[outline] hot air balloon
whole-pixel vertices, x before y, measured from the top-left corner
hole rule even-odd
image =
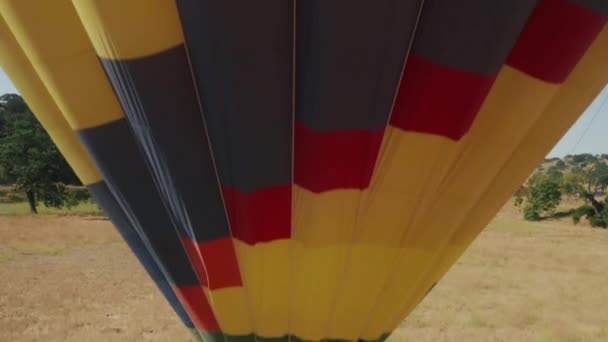
[[[604,0],[374,0],[223,0],[0,0],[0,63],[78,175],[97,200],[182,321],[201,341],[382,341],[425,296],[608,81],[608,3]]]

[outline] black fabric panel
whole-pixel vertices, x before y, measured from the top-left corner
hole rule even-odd
[[[608,0],[568,0],[569,2],[577,4],[585,8],[597,13],[604,15],[608,15]]]
[[[121,61],[102,59],[102,63],[120,101],[146,158],[152,174],[155,178],[166,205],[171,210],[179,225],[186,230],[192,239],[200,242],[230,236],[227,221],[203,120],[184,46],[180,46],[148,57]]]
[[[258,189],[291,183],[292,150],[293,16],[293,0],[267,0],[261,1],[239,0],[177,0],[179,12],[211,141],[214,155],[222,185],[235,188],[242,192],[252,192]]]
[[[102,181],[87,186],[89,191],[97,203],[107,215],[114,225],[119,233],[152,279],[158,288],[182,321],[188,327],[193,328],[194,326],[161,270],[137,233],[125,215],[104,181]]]
[[[296,118],[310,129],[317,131],[356,130],[377,130],[385,127],[411,39],[414,26],[419,13],[420,0],[306,0],[297,2],[296,56],[297,66],[297,105]]]
[[[137,146],[126,120],[122,119],[111,123],[96,127],[77,131],[81,141],[95,162],[107,183],[110,190],[119,204],[132,226],[136,230],[167,278],[178,286],[192,286],[200,284],[191,265],[180,239],[154,184]]]
[[[467,0],[463,1],[443,0],[426,0],[416,35],[412,53],[433,63],[471,72],[487,75],[493,75],[497,73],[517,39],[527,19],[536,5],[537,0]]]

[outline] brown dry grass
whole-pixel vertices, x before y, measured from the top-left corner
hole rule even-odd
[[[510,206],[506,206],[445,277],[393,335],[393,341],[405,340],[418,341],[608,341],[608,230],[598,229],[567,224],[568,220],[546,221],[539,223],[522,222],[519,214]]]
[[[567,220],[550,221],[534,224],[519,221],[519,213],[507,205],[463,257],[395,333],[390,341],[608,341],[608,231],[567,224]],[[183,328],[107,221],[72,217],[28,217],[0,216],[0,341],[189,341],[189,333]]]
[[[108,221],[73,217],[30,217],[0,216],[0,341],[188,341],[190,336],[169,308]]]

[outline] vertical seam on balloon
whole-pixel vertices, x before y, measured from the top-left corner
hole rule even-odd
[[[109,55],[116,55],[115,52],[116,50],[112,41],[111,42],[111,37],[102,34],[102,31],[100,31],[99,36],[101,37],[100,41],[104,43],[104,48]],[[122,73],[127,74],[124,70],[121,70],[121,66],[118,64],[111,64],[110,68],[113,68],[117,70],[111,70],[117,75]],[[141,230],[137,232],[144,241],[148,241],[145,231]],[[127,94],[131,90],[126,90],[130,87],[128,86],[125,87],[124,83],[120,82],[120,86],[125,89]],[[154,249],[147,242],[147,247],[151,252],[151,254],[156,255],[153,253]],[[157,180],[153,177],[150,177],[157,187],[158,188]],[[117,96],[114,87],[111,87],[113,92],[115,96]],[[125,111],[121,102],[119,101],[121,108],[121,110]],[[132,133],[135,133],[132,127],[129,126]],[[128,118],[125,114],[124,120],[128,121]],[[145,159],[142,155],[142,159],[146,160]],[[102,70],[104,69],[102,65]],[[110,82],[110,80],[107,81]]]
[[[196,100],[199,107],[201,118],[203,122],[203,127],[210,151],[210,155],[213,166],[218,188],[218,190],[223,206],[225,218],[231,238],[231,243],[234,248],[234,253],[236,254],[235,238],[232,229],[226,205],[226,200],[223,193],[219,176],[218,169],[212,144],[209,134],[204,113],[204,107],[202,103],[202,97],[199,91],[197,82],[194,74],[194,70],[189,51],[186,39],[184,37],[184,46],[186,50],[186,54],[194,90],[196,94]],[[241,264],[238,255],[235,255],[235,257],[241,278],[241,286],[247,298],[247,309],[254,339],[257,342],[255,321],[251,306],[251,294],[250,294],[241,270]],[[225,342],[228,342],[227,338],[222,328],[221,331]],[[209,290],[209,296],[212,297],[212,292]],[[180,25],[182,30],[183,32],[183,25]]]
[[[338,297],[341,290],[346,284],[345,280],[348,272],[351,268],[350,265],[352,261],[353,246],[361,232],[360,223],[362,214],[361,209],[364,204],[369,203],[369,198],[373,197],[375,192],[373,184],[369,184],[367,189],[369,189],[368,196],[365,189],[360,190],[358,194],[354,225],[350,241],[348,245],[345,260],[338,280],[338,284],[330,309],[324,331],[325,331],[323,341],[327,341],[330,339],[328,335],[336,315]],[[392,103],[388,114],[385,126],[385,135],[386,133],[386,126],[390,124],[390,119],[396,100],[403,74],[416,34],[419,21],[421,17],[425,1],[421,0],[408,45],[405,52],[404,60],[402,65],[399,79],[396,85]],[[384,144],[381,144],[379,153],[374,156],[372,152],[375,147],[371,146],[365,158],[367,162],[373,157],[375,157],[374,164],[370,178],[374,179],[373,175],[377,171],[378,160],[380,160]],[[365,173],[365,167],[360,170],[363,176]]]
[[[297,33],[297,0],[293,0],[292,5],[293,6],[292,11],[292,113],[291,136],[291,179],[290,196],[291,200],[290,207],[290,217],[289,252],[289,270],[287,308],[287,329],[286,333],[288,342],[291,342],[292,335],[291,332],[292,316],[290,313],[290,309],[293,302],[294,281],[295,277],[294,272],[295,257],[293,233],[294,225],[295,202],[294,193],[294,175],[295,153],[295,138],[296,94],[296,76],[297,67],[296,63]]]
[[[136,232],[144,244],[150,255],[159,268],[162,274],[168,282],[169,284],[173,284],[177,286],[174,281],[169,281],[170,278],[166,269],[162,264],[158,257],[151,246],[145,232],[140,229],[139,224],[132,224]],[[113,42],[111,41],[111,37],[104,35],[100,32],[99,35],[101,37],[100,41],[104,44],[104,48],[107,52],[112,51],[113,56],[115,51]],[[115,191],[112,187],[108,186],[109,190],[115,198],[120,197]],[[131,211],[125,211],[125,213],[131,222],[136,221],[127,213]],[[117,71],[113,71],[119,73],[120,73],[120,66],[115,66],[111,64],[110,68],[111,67],[117,68]],[[117,201],[121,207],[128,204],[123,201]],[[155,177],[151,177],[154,182],[156,183]],[[116,96],[113,86],[112,89]],[[183,305],[180,301],[180,304],[183,308]],[[125,116],[125,120],[129,119]],[[179,234],[176,230],[175,234]],[[120,109],[124,111],[123,107]],[[121,86],[125,86],[122,83]],[[104,69],[102,66],[102,70]],[[120,105],[122,106],[122,102]]]
[[[422,14],[425,3],[425,0],[421,0],[418,12],[411,35],[410,41],[407,48],[405,55],[404,61],[401,68],[400,76],[396,85],[394,94],[392,102],[389,111],[385,126],[385,131],[390,124],[390,120],[391,120],[401,84],[403,79],[405,68],[408,60],[415,40],[416,34]],[[372,173],[372,176],[378,165],[378,162],[382,156],[386,147],[385,141],[383,140],[379,149],[378,153]],[[370,184],[370,189],[374,185]],[[373,182],[374,177],[372,177]]]
[[[153,248],[150,246],[149,241],[141,229],[140,224],[133,224],[134,227],[137,233],[142,239],[146,247],[151,253],[155,259],[162,271],[165,268],[160,266],[160,262],[153,252]],[[99,32],[100,40],[104,45],[104,49],[108,51],[111,50],[109,38]],[[114,197],[118,198],[122,198],[116,191],[115,187],[108,184],[110,190]],[[118,201],[120,206],[124,208],[125,204],[128,208],[128,203],[124,201]],[[127,214],[130,221],[133,222],[138,222],[132,216]],[[115,89],[111,87],[115,97],[116,96]],[[125,213],[132,213],[131,209],[125,211]],[[169,279],[167,275],[165,269],[164,275]],[[124,110],[121,103],[121,109],[124,113]],[[104,70],[103,66],[99,65],[101,69]],[[127,119],[125,115],[124,120]],[[107,81],[110,82],[110,80]]]
[[[151,255],[155,259],[153,259],[162,272],[164,277],[168,280],[170,279],[167,272],[165,267],[162,267],[160,261],[156,255],[152,253],[153,249],[150,245],[149,241],[141,229],[141,226],[138,224],[133,224],[133,222],[138,222],[129,213],[133,213],[131,209],[127,210],[124,210],[125,205],[129,207],[125,201],[117,201],[118,203],[124,211],[127,217],[132,224],[136,232],[140,237],[146,248]],[[103,35],[101,31],[99,34],[103,43],[109,47],[105,47],[108,51],[112,49],[109,48],[112,44],[109,36]],[[118,195],[113,187],[108,186],[111,193],[115,198],[122,198],[122,196]],[[114,96],[116,96],[113,87],[110,87],[114,93]],[[105,69],[100,65],[100,69],[103,70]],[[126,116],[123,115],[123,119],[126,120]],[[77,14],[77,10],[73,13]],[[121,110],[125,111],[121,106]],[[84,27],[80,27],[84,30]]]
[[[111,56],[117,56],[116,49],[111,41],[111,37],[104,35],[102,36],[100,32],[100,36],[104,39],[99,40],[105,44],[104,49],[109,52],[108,55]],[[159,183],[159,178],[152,176],[151,178],[155,185],[157,191],[165,192],[165,196],[168,197],[168,194],[162,188]],[[114,68],[118,70],[117,74],[121,74],[128,75],[128,71],[124,71],[120,72],[121,69],[125,68],[119,64],[121,63],[115,63],[118,65],[114,66],[111,62],[109,68]],[[213,299],[208,295],[208,300],[211,307],[215,312],[214,307]],[[124,117],[129,123],[130,131],[134,131],[132,124],[127,116]],[[204,264],[204,259],[203,261],[201,257],[201,261],[205,269],[205,274],[207,278],[207,283],[209,283],[208,279],[209,280],[206,268]],[[171,222],[174,226],[174,228],[177,223],[174,221],[174,217],[171,215],[169,215]],[[148,167],[150,166],[151,161],[146,158],[142,156]],[[138,147],[141,154],[141,150],[143,147],[140,139]],[[133,132],[139,139],[145,138],[135,132]],[[184,240],[180,239],[181,247],[185,250],[183,241]],[[179,230],[175,229],[175,233],[179,237],[180,235]],[[204,296],[206,296],[202,286],[201,287],[200,291],[202,291]],[[130,77],[125,75],[125,80],[129,81]],[[193,257],[187,253],[186,254],[189,259]],[[214,318],[216,321],[218,316],[214,313]],[[131,89],[126,93],[134,93]],[[137,103],[137,96],[132,96],[136,101]],[[141,115],[143,116],[139,119],[145,120],[145,116]],[[119,82],[121,87],[125,85],[121,83],[123,82]],[[141,110],[136,110],[136,112],[141,112]],[[189,260],[191,264],[192,268],[192,262],[193,261]],[[119,100],[121,107],[123,106]],[[127,82],[128,85],[132,82]],[[198,279],[198,274],[195,273]],[[136,104],[134,107],[138,107]],[[166,208],[166,203],[162,202],[164,203]],[[154,255],[156,253],[150,253]],[[115,91],[113,87],[111,88]],[[199,278],[199,283],[201,282]],[[130,88],[126,87],[125,89]]]
[[[430,169],[433,172],[428,172],[422,184],[424,184],[416,193],[414,197],[418,199],[415,203],[414,208],[403,228],[398,239],[397,252],[390,264],[389,270],[381,282],[384,284],[375,299],[367,319],[366,324],[362,323],[360,337],[364,334],[370,323],[373,316],[372,314],[378,306],[382,297],[382,294],[391,283],[392,275],[395,274],[394,270],[400,258],[399,257],[407,247],[401,247],[411,234],[416,221],[422,218],[426,212],[425,208],[421,209],[421,205],[424,201],[424,200],[434,196],[424,195],[428,190],[431,177],[437,169],[441,159],[436,157]]]
[[[154,251],[154,249],[150,247],[147,236],[144,231],[137,232],[145,243],[148,250],[154,259],[167,280],[171,279],[162,263]],[[126,85],[122,82],[117,83],[126,90],[133,87],[130,77],[128,75],[128,71],[119,63],[109,63],[110,68],[115,68],[114,72],[118,74],[122,73],[127,81]],[[116,48],[110,36],[102,35],[100,30],[101,41],[107,46],[103,46],[107,51],[109,56],[116,56]],[[154,183],[157,191],[161,191],[162,189],[157,178],[150,174],[150,177]],[[169,215],[171,222],[174,226],[174,232],[179,238],[180,234],[176,227],[173,215]],[[133,134],[137,134],[134,130],[131,123],[128,124]],[[189,260],[192,268],[192,270],[197,278],[199,277],[192,266],[192,261]],[[206,266],[204,266],[207,283],[209,282]],[[183,240],[179,239],[182,249],[185,250]],[[211,307],[213,308],[212,298],[207,298]],[[143,147],[140,142],[138,145],[140,152]],[[150,161],[142,155],[145,162],[149,163]],[[132,88],[125,93],[134,93]],[[173,283],[177,288],[177,284],[173,281],[169,281],[169,284]],[[132,96],[136,102],[139,102],[136,96]],[[214,318],[217,322],[217,315],[213,312]],[[186,252],[186,256],[190,259],[192,257]],[[205,294],[202,287],[200,289],[205,297]],[[129,121],[127,116],[125,113],[125,120]],[[121,101],[119,101],[121,107],[123,106]],[[113,86],[112,89],[116,96],[114,88]],[[137,103],[134,107],[138,107]],[[204,264],[204,261],[200,261]],[[184,305],[180,302],[182,306]]]

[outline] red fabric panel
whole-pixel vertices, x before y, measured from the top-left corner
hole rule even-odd
[[[291,228],[291,184],[257,190],[251,193],[240,192],[233,188],[223,187],[224,200],[228,214],[231,229],[234,237],[249,244],[253,244],[261,242],[266,242],[279,239],[286,239],[290,238]]]
[[[190,258],[194,269],[202,284],[206,286],[210,289],[215,289],[238,286],[242,286],[240,273],[232,238],[224,238],[201,242],[195,242],[186,237],[182,237],[183,244]]]
[[[515,68],[547,82],[560,83],[564,81],[602,29],[607,20],[606,16],[596,13],[565,0],[540,0],[525,26],[506,63]]]
[[[197,245],[203,257],[203,261],[208,275],[209,289],[214,289],[238,286],[242,286],[241,276],[232,238],[223,238],[200,243]]]
[[[310,130],[302,124],[296,121],[295,125],[294,162],[294,182],[306,189],[317,193],[334,189],[364,189],[368,187],[371,179],[384,130],[372,131],[359,130],[345,131],[321,132]]]
[[[407,131],[412,131],[439,135],[458,141],[469,129],[477,114],[495,79],[495,76],[487,76],[454,69],[434,64],[414,55],[410,55],[405,68],[391,119],[391,125]]]
[[[199,252],[196,243],[187,237],[181,237],[182,244],[189,258],[193,268],[201,284],[201,285],[208,286],[208,282],[207,273],[203,261],[202,256]]]
[[[201,286],[178,287],[172,286],[175,293],[197,329],[209,332],[218,332],[220,329],[214,314]]]

